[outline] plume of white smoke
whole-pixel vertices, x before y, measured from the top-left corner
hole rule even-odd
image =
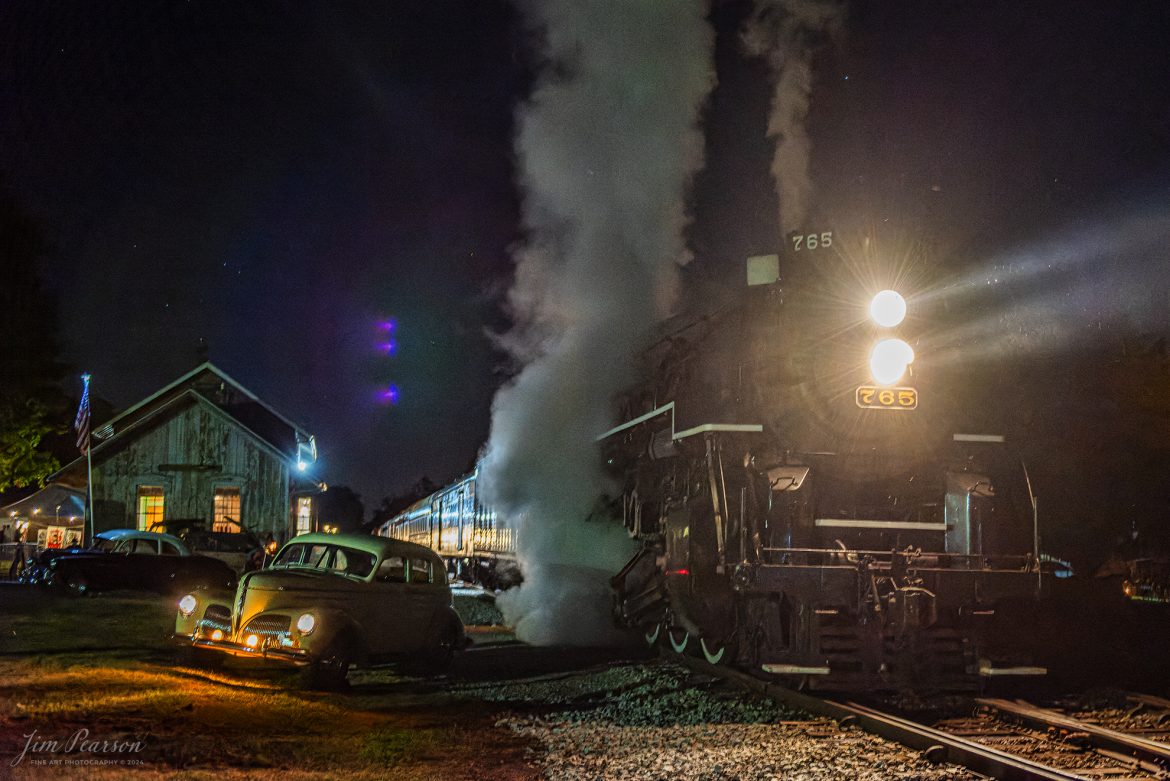
[[[776,147],[771,168],[779,201],[782,232],[804,229],[812,194],[810,171],[810,142],[806,127],[812,88],[812,59],[817,48],[827,39],[836,38],[844,26],[844,3],[840,0],[757,0],[756,7],[743,32],[743,42],[749,54],[766,58],[773,76],[774,89],[767,131],[768,138],[774,138]]]
[[[656,321],[668,313],[675,294],[677,266],[687,259],[683,236],[686,190],[702,159],[702,137],[696,120],[714,81],[713,38],[702,0],[631,2],[527,0],[521,6],[543,48],[546,66],[530,101],[519,112],[516,144],[526,237],[516,256],[516,279],[508,299],[516,326],[500,340],[523,365],[517,376],[494,399],[491,433],[481,468],[485,493],[500,517],[518,525],[518,552],[525,582],[500,600],[506,618],[527,642],[590,644],[605,642],[610,627],[608,581],[631,555],[631,543],[619,521],[588,520],[606,486],[595,438],[613,425],[613,396],[631,381],[631,361]]]

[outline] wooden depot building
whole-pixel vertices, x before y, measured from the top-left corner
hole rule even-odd
[[[201,522],[208,530],[235,531],[240,523],[264,539],[269,532],[277,542],[316,528],[316,515],[313,498],[324,487],[312,478],[316,452],[315,438],[269,406],[211,363],[205,363],[104,423],[95,423],[91,439],[94,532],[124,527],[155,531],[179,523]],[[84,490],[88,472],[84,455],[64,467],[47,481]]]

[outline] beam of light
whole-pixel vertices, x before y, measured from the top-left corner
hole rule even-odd
[[[397,342],[392,339],[386,340],[388,341],[381,342],[377,345],[377,349],[385,355],[394,355],[397,350]]]
[[[377,325],[377,329],[386,333],[393,333],[397,327],[397,321],[392,318],[380,321]]]
[[[1071,350],[1120,335],[1165,330],[1170,324],[1166,304],[1170,286],[1170,267],[1165,261],[1166,247],[1170,246],[1170,210],[1162,203],[1130,213],[1113,215],[1088,225],[1076,225],[1046,238],[993,257],[917,299],[950,310],[954,324],[931,335],[932,362],[955,365],[984,358],[1032,355]]]

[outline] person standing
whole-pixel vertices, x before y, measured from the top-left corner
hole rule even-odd
[[[15,579],[18,575],[24,569],[26,552],[21,531],[18,528],[14,533],[14,543],[15,543],[13,560],[10,566],[9,575],[9,579]]]

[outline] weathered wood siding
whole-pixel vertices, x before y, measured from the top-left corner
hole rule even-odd
[[[95,529],[137,528],[137,490],[140,485],[164,486],[164,516],[166,520],[203,519],[210,524],[213,514],[213,498],[216,487],[239,487],[241,521],[262,536],[270,530],[279,540],[285,535],[290,515],[289,490],[289,463],[218,410],[204,403],[195,403],[132,437],[126,448],[93,465]]]

